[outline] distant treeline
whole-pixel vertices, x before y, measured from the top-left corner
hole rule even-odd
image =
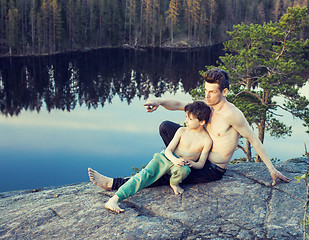
[[[197,46],[205,46],[226,41],[227,37],[226,31],[231,30],[233,25],[243,22],[248,23],[261,23],[271,21],[277,21],[286,11],[288,7],[297,5],[309,7],[309,0],[195,0],[0,0],[0,55],[41,54],[101,47],[106,46],[120,46],[124,44],[131,46],[153,46],[160,47],[164,45],[172,45],[178,41],[183,40]],[[308,38],[308,28],[303,33],[304,38]]]

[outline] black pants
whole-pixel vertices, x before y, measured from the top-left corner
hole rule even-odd
[[[207,160],[204,167],[201,169],[195,169],[191,168],[191,173],[184,179],[182,183],[185,184],[204,183],[218,180],[222,178],[226,170],[220,168],[214,164]],[[169,121],[165,121],[161,123],[159,129],[160,135],[164,142],[167,147],[174,136],[177,129],[182,126],[175,123]],[[170,175],[165,174],[158,180],[148,187],[154,187],[158,186],[169,185]],[[116,190],[130,178],[114,178],[113,183],[112,190]]]

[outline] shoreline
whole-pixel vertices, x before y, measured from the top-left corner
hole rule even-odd
[[[179,44],[160,46],[134,46],[127,44],[125,44],[117,46],[105,46],[90,48],[85,47],[84,49],[67,50],[54,52],[52,53],[44,53],[38,54],[40,53],[28,54],[30,53],[24,54],[15,54],[11,55],[7,54],[0,54],[0,58],[12,58],[33,57],[42,57],[53,56],[62,54],[79,53],[83,53],[90,52],[95,50],[108,49],[131,49],[137,51],[146,51],[149,49],[160,49],[168,51],[172,51],[181,52],[185,51],[202,49],[207,48],[215,47],[224,43],[216,43],[218,44],[208,45],[184,45],[186,44],[177,45]]]
[[[1,199],[18,195],[23,195],[28,194],[35,193],[52,190],[56,190],[56,189],[68,187],[82,185],[91,183],[90,180],[89,181],[83,182],[66,184],[62,185],[54,186],[47,186],[36,188],[23,189],[0,192],[0,199]]]
[[[61,188],[74,186],[83,185],[91,183],[91,181],[90,180],[82,182],[72,183],[71,183],[60,185],[47,186],[35,188],[12,190],[1,192],[0,193],[0,199],[17,195],[21,195],[41,192],[47,190],[53,190]],[[275,166],[280,166],[284,164],[286,162],[305,162],[307,161],[305,157],[301,156],[302,157],[296,157],[274,163]],[[244,164],[252,164],[263,165],[263,163],[249,162],[239,162],[237,163],[230,163],[228,169],[235,168],[232,166],[240,166]],[[129,177],[131,176],[126,176]]]

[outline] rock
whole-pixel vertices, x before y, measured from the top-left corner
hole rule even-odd
[[[1,193],[0,198],[0,239],[189,239],[303,239],[303,229],[301,223],[304,213],[304,205],[306,198],[306,189],[304,181],[298,183],[293,177],[303,175],[307,169],[307,163],[305,158],[299,158],[276,164],[277,169],[294,180],[288,184],[280,182],[274,187],[270,186],[271,180],[268,170],[263,163],[243,163],[230,165],[227,172],[222,180],[210,183],[184,186],[185,194],[175,196],[169,186],[145,189],[120,204],[126,211],[120,215],[104,209],[104,204],[114,192],[106,192],[89,182],[59,187]]]

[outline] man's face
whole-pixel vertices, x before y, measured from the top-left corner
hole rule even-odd
[[[221,92],[219,88],[219,84],[215,83],[211,83],[205,82],[205,99],[208,106],[212,106],[217,104],[222,100],[224,96],[222,92]]]

